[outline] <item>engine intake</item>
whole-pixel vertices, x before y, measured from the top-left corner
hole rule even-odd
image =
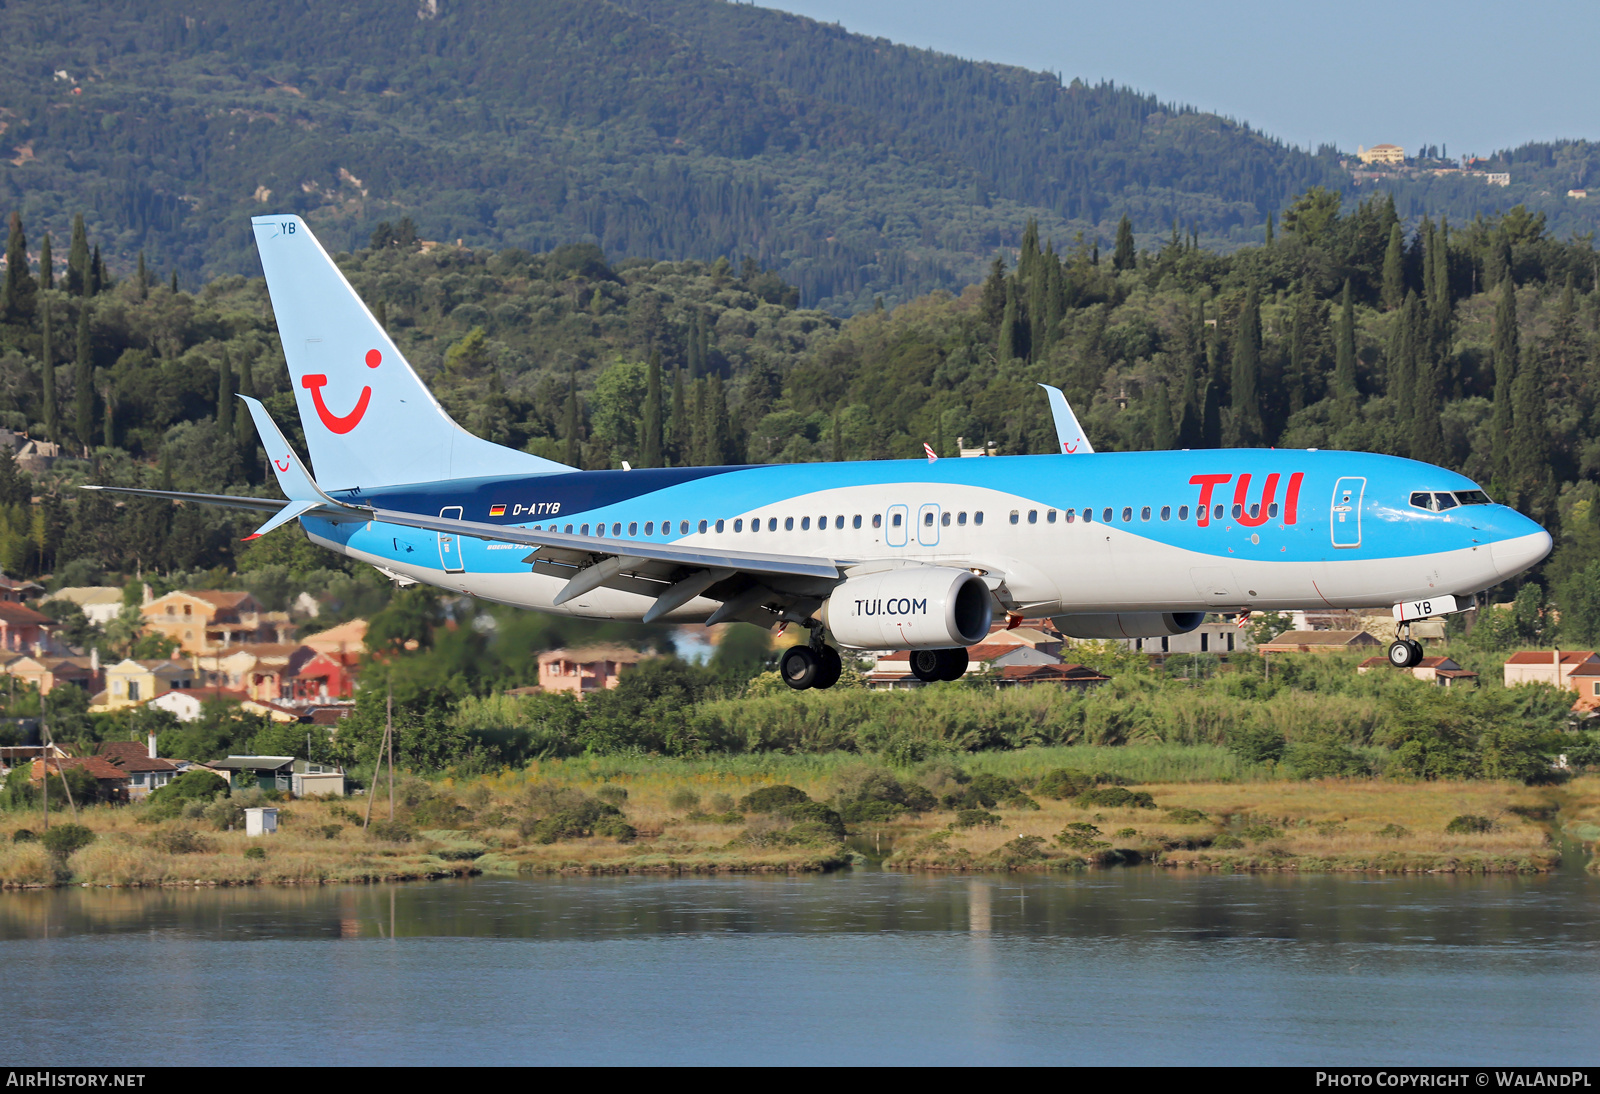
[[[1053,617],[1053,623],[1064,635],[1084,639],[1128,639],[1173,636],[1191,632],[1200,626],[1205,617],[1203,612],[1188,612],[1170,613],[1148,612],[1144,613],[1113,613],[1065,615]]]
[[[971,646],[983,640],[988,634],[992,617],[992,600],[986,584],[970,571],[946,567],[913,567],[875,573],[849,579],[837,586],[823,607],[821,616],[838,642],[847,647],[870,649],[934,649]]]

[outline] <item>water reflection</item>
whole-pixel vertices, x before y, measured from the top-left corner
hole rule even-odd
[[[489,879],[390,886],[236,889],[68,890],[0,894],[0,962],[14,973],[28,969],[30,1007],[9,1022],[8,1063],[151,1063],[198,1058],[246,1063],[291,1057],[307,1062],[1050,1062],[1183,1061],[1566,1062],[1597,1056],[1589,1032],[1600,1018],[1592,987],[1600,966],[1600,883],[1576,872],[1533,878],[1223,876],[1131,869],[1062,877],[904,876],[864,870],[820,877]]]

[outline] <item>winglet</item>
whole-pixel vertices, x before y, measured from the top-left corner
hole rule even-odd
[[[262,443],[273,466],[279,487],[291,503],[258,528],[246,541],[259,537],[286,523],[322,506],[338,509],[355,509],[330,497],[320,489],[262,404],[250,396],[238,395],[248,406]]]
[[[1059,388],[1044,384],[1038,384],[1047,392],[1054,421],[1060,452],[1064,454],[1093,454],[1094,450],[1064,395]]]

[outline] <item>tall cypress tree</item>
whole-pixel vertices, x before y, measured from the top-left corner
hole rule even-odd
[[[76,435],[86,455],[93,447],[95,407],[94,398],[92,348],[90,330],[90,308],[86,300],[79,308],[76,343],[74,409]]]
[[[579,422],[580,414],[576,384],[575,371],[569,373],[569,386],[564,415],[564,451],[563,462],[572,467],[580,467],[581,447],[579,432]]]
[[[710,379],[710,389],[708,393],[708,431],[707,452],[709,465],[722,465],[737,462],[733,431],[722,376],[715,372]]]
[[[231,360],[227,350],[223,348],[218,365],[218,383],[216,409],[216,420],[219,436],[229,439],[234,431],[235,386]]]
[[[1130,219],[1125,213],[1119,222],[1113,256],[1113,269],[1119,272],[1134,268],[1137,262],[1137,252]]]
[[[1408,301],[1415,329],[1412,342],[1418,347],[1415,368],[1411,454],[1413,458],[1430,463],[1441,463],[1445,456],[1441,417],[1444,388],[1444,372],[1442,359],[1435,346],[1430,344],[1429,333],[1431,318],[1424,301],[1412,299]]]
[[[1347,420],[1353,418],[1358,397],[1354,310],[1350,280],[1346,279],[1343,286],[1340,313],[1335,332],[1335,367],[1333,381],[1334,394],[1343,407],[1342,414]]]
[[[1040,256],[1039,235],[1037,220],[1031,217],[1026,224],[1021,245],[1016,277],[1025,282],[1031,282],[1037,273],[1038,260]]]
[[[661,359],[659,351],[653,351],[648,365],[646,398],[641,418],[642,434],[640,448],[641,465],[645,467],[663,467],[662,388]]]
[[[1156,383],[1152,440],[1154,451],[1168,451],[1174,448],[1175,432],[1170,394],[1165,380]]]
[[[1508,481],[1511,487],[1507,500],[1541,523],[1550,523],[1554,515],[1555,488],[1550,456],[1550,438],[1546,423],[1543,369],[1539,353],[1532,346],[1524,348],[1512,387],[1513,425],[1507,460]]]
[[[1260,304],[1256,289],[1252,286],[1248,291],[1245,305],[1241,312],[1233,350],[1231,405],[1235,411],[1234,424],[1238,444],[1243,447],[1253,447],[1263,442],[1264,431],[1260,402],[1260,371],[1261,337]]]
[[[67,292],[77,295],[84,294],[88,281],[90,257],[83,217],[81,213],[74,216],[65,286]]]
[[[1502,279],[1501,290],[1493,322],[1492,361],[1495,381],[1491,421],[1491,466],[1496,493],[1503,494],[1510,488],[1514,414],[1512,394],[1520,351],[1515,288],[1513,279],[1509,274]]]
[[[1405,292],[1404,263],[1404,241],[1401,226],[1397,223],[1391,227],[1383,265],[1380,298],[1383,308],[1387,311],[1392,311],[1403,304]]]
[[[30,271],[26,242],[19,213],[12,211],[10,218],[10,228],[7,249],[7,267],[0,296],[0,311],[6,320],[13,322],[26,322],[34,316],[37,285]]]
[[[89,265],[85,291],[85,295],[91,297],[99,294],[102,289],[108,286],[98,244],[96,244],[93,249]]]
[[[684,466],[688,461],[688,451],[691,435],[685,388],[685,369],[675,369],[670,414],[667,424],[665,449],[673,466]]]
[[[44,305],[42,320],[42,404],[43,426],[46,438],[51,442],[60,443],[59,416],[55,379],[55,360],[50,304],[47,298]]]
[[[1017,357],[1026,355],[1018,352],[1020,331],[1017,284],[1017,280],[1014,276],[1006,282],[1006,299],[997,340],[997,357],[1000,363],[1004,364]]]
[[[1206,386],[1204,343],[1203,304],[1197,304],[1189,324],[1184,344],[1186,375],[1179,408],[1175,440],[1178,448],[1195,449],[1204,447],[1204,393]]]
[[[46,290],[55,288],[54,265],[51,237],[48,231],[44,235],[41,247],[39,263],[39,286]]]
[[[1392,322],[1388,358],[1388,393],[1394,404],[1394,437],[1403,454],[1409,454],[1415,427],[1416,405],[1415,405],[1418,351],[1417,338],[1417,300],[1414,293],[1409,293]]]
[[[138,253],[136,273],[136,283],[139,300],[144,300],[148,298],[148,292],[150,281],[149,273],[143,248]]]
[[[708,416],[707,394],[708,382],[704,377],[695,380],[691,428],[690,464],[694,466],[705,466],[709,463],[708,454],[710,446],[711,427]]]

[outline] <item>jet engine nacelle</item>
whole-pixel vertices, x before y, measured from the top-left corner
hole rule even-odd
[[[852,577],[835,588],[820,614],[838,642],[847,647],[870,649],[934,649],[973,646],[988,635],[992,616],[992,599],[986,584],[970,571],[947,567],[911,567]]]
[[[1085,639],[1126,639],[1173,636],[1190,632],[1199,627],[1204,619],[1204,613],[1200,612],[1150,613],[1120,613],[1078,614],[1053,617],[1053,623],[1062,633],[1071,637]]]

